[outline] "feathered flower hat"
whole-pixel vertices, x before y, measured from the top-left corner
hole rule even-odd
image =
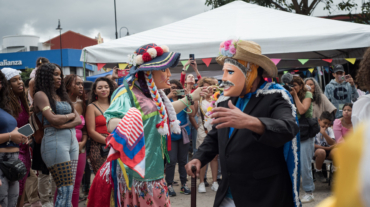
[[[133,65],[130,70],[130,75],[133,75],[140,71],[165,70],[170,67],[174,67],[178,64],[181,53],[169,52],[169,48],[165,45],[161,46],[157,46],[155,43],[151,43],[142,46],[137,49],[133,55],[129,55],[129,63]]]

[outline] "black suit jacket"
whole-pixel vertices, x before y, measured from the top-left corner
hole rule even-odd
[[[229,139],[229,134],[230,128],[215,129],[215,125],[211,131],[210,131],[194,156],[194,159],[199,159],[203,166],[210,162],[218,153],[220,158],[222,176],[222,180],[216,195],[214,207],[218,207],[223,200],[229,188],[230,188],[234,201],[237,207],[241,207],[245,206],[252,207],[287,207],[294,206],[292,192],[292,185],[283,153],[283,147],[285,143],[293,139],[299,130],[290,105],[279,93],[264,95],[253,95],[245,108],[244,113],[248,114],[257,118],[265,125],[265,134],[259,135],[247,129],[235,129]],[[228,101],[223,101],[217,106],[228,108]],[[236,104],[238,98],[231,98],[234,105]]]

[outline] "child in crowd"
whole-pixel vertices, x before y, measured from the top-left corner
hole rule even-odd
[[[315,137],[315,151],[314,155],[316,164],[315,177],[315,178],[321,182],[325,183],[327,181],[326,176],[323,175],[322,170],[322,166],[324,162],[325,159],[329,159],[332,160],[335,143],[335,136],[333,130],[328,126],[332,123],[333,119],[333,116],[328,111],[324,111],[321,115],[319,119],[318,119],[320,127],[320,131]]]
[[[344,142],[344,138],[343,137],[353,128],[352,123],[351,117],[352,115],[352,108],[353,104],[352,103],[348,103],[343,106],[342,111],[343,117],[335,120],[333,126],[335,137],[336,142],[339,143]]]

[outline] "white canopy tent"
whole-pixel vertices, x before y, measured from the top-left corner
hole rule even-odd
[[[370,26],[361,24],[338,21],[302,15],[281,11],[239,1],[235,1],[226,5],[177,22],[105,43],[84,48],[80,59],[89,63],[118,63],[127,62],[127,55],[133,53],[139,46],[149,43],[155,43],[159,45],[167,45],[171,50],[182,53],[181,59],[188,59],[189,54],[195,54],[200,70],[220,70],[213,59],[209,68],[201,64],[201,58],[217,57],[220,43],[225,40],[235,38],[254,41],[261,45],[262,53],[271,58],[284,59],[278,64],[278,68],[294,68],[303,66],[296,59],[318,59],[309,61],[302,67],[329,65],[319,59],[334,58],[361,58],[365,48],[370,46]],[[334,59],[332,63],[344,63],[344,59],[338,60]],[[181,65],[175,71],[181,72]]]

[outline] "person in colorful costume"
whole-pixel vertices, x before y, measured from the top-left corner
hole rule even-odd
[[[169,78],[171,74],[169,68],[177,65],[180,57],[180,53],[169,52],[168,47],[164,46],[159,47],[155,44],[148,44],[141,47],[130,57],[133,62],[130,72],[130,78],[113,93],[111,104],[104,114],[108,124],[108,131],[112,132],[107,138],[107,146],[111,147],[106,163],[99,169],[92,184],[88,199],[88,206],[97,206],[102,207],[107,206],[171,206],[168,195],[168,190],[164,178],[164,158],[169,159],[167,151],[171,144],[170,133],[181,133],[180,124],[175,115],[195,101],[199,100],[201,87],[182,99],[171,103],[162,89],[170,88]]]
[[[216,102],[217,107],[212,110],[212,129],[198,149],[193,158],[186,166],[188,174],[194,177],[191,169],[194,165],[197,170],[196,174],[199,174],[199,169],[207,164],[218,154],[220,159],[222,176],[222,180],[218,189],[214,203],[214,207],[251,206],[272,206],[279,207],[300,206],[298,190],[299,190],[299,136],[297,136],[299,130],[295,107],[288,91],[278,84],[265,82],[263,77],[277,77],[277,69],[274,63],[268,58],[262,55],[260,46],[255,42],[240,40],[228,40],[220,44],[220,55],[216,59],[219,64],[223,65],[224,72],[221,85],[225,88],[223,94]]]

